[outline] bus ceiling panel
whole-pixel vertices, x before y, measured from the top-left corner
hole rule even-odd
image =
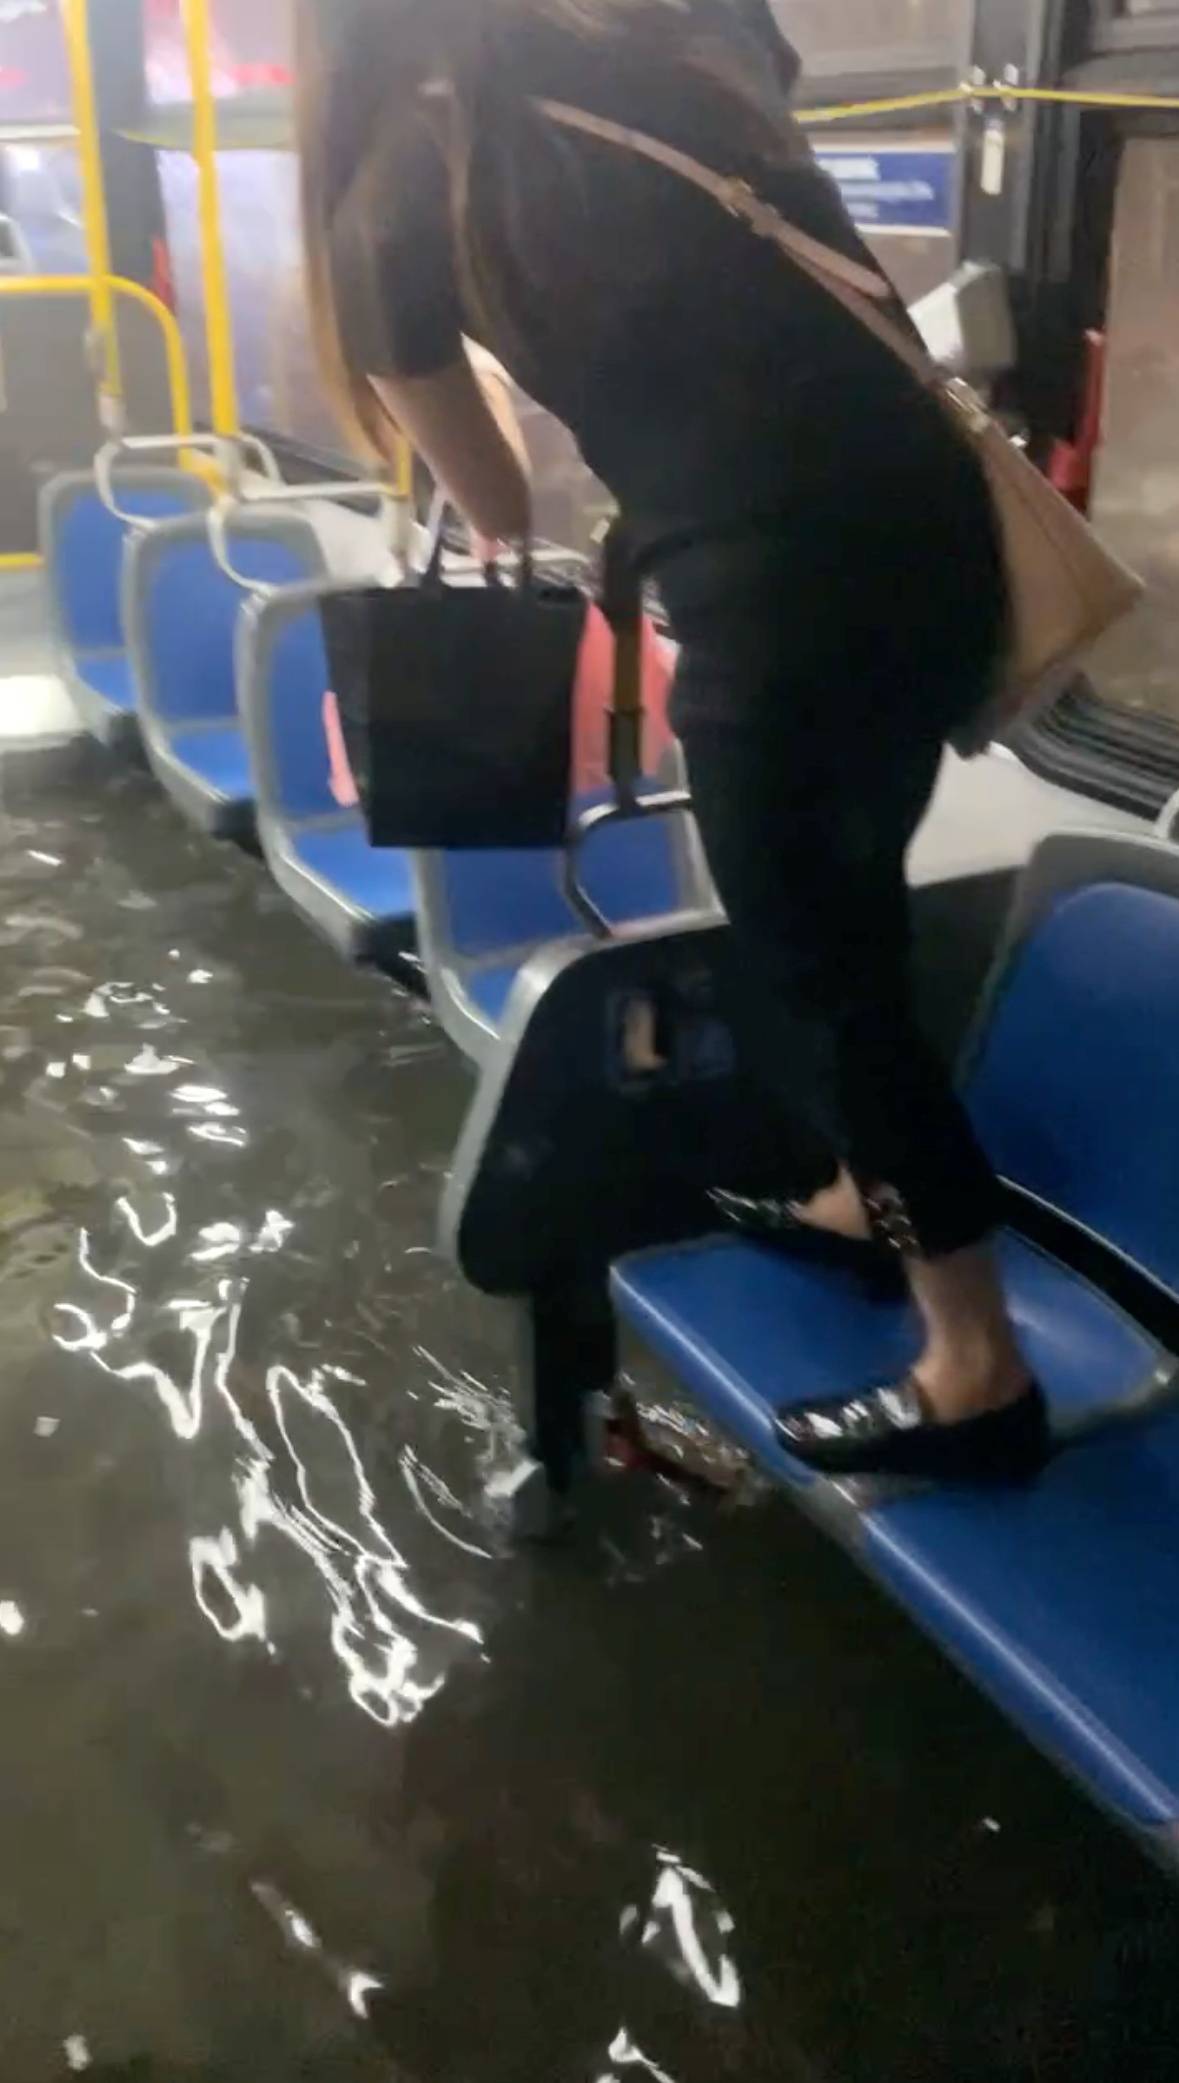
[[[906,72],[911,79],[916,68],[932,64],[956,64],[965,49],[969,32],[970,0],[770,0],[783,31],[799,51],[806,70],[814,75],[819,67],[857,73]]]
[[[770,0],[784,33],[798,50],[803,64],[802,103],[811,107],[835,106],[917,92],[952,91],[960,83],[968,41],[973,0]],[[913,117],[916,128],[929,121],[928,110]],[[889,128],[898,126],[897,115],[886,119]],[[900,117],[900,127],[909,127],[910,118]]]
[[[806,105],[829,105],[922,92],[950,91],[960,86],[962,61],[943,50],[928,49],[917,53],[899,52],[895,46],[881,51],[821,53],[805,59],[803,77],[799,92]]]
[[[1173,47],[1158,46],[1149,50],[1126,51],[1120,54],[1106,53],[1075,67],[1065,76],[1065,86],[1076,91],[1142,94],[1165,98],[1179,95],[1179,40],[1178,36]],[[1146,124],[1174,127],[1177,118],[1174,111],[1129,110],[1115,112],[1117,121],[1140,127]]]
[[[946,128],[954,119],[954,101],[961,84],[961,64],[943,64],[916,72],[911,68],[898,69],[894,63],[891,69],[824,72],[821,68],[807,69],[797,92],[797,106],[815,113],[816,121],[809,126],[815,139],[835,142],[852,129],[851,121],[838,115],[842,109],[881,101],[890,102],[917,95],[946,97],[940,105],[911,108],[887,108],[876,114],[858,114],[853,118],[855,133],[903,132],[910,134]]]
[[[1138,4],[1121,4],[1121,0],[1113,0],[1113,4],[1099,5],[1092,26],[1090,40],[1092,51],[1117,53],[1179,48],[1179,9],[1174,0],[1165,0],[1165,4],[1154,4],[1154,0],[1138,0]]]
[[[804,57],[804,71],[810,98],[830,98],[830,84],[850,82],[879,89],[883,83],[894,83],[899,90],[958,84],[961,74],[960,58],[946,48],[934,46],[898,50],[896,45],[878,49],[817,51]]]

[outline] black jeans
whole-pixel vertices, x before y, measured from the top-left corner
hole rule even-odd
[[[808,1199],[846,1167],[873,1208],[882,1235],[911,1254],[936,1259],[983,1240],[1000,1218],[1000,1191],[943,1065],[914,1023],[909,970],[910,924],[904,857],[934,789],[945,739],[985,694],[998,625],[994,613],[964,614],[962,590],[942,631],[903,613],[872,615],[852,587],[840,610],[829,588],[821,613],[792,586],[773,600],[758,585],[733,614],[709,615],[684,644],[675,704],[700,830],[718,891],[744,954],[745,993],[740,1015],[784,1144],[783,1194]]]

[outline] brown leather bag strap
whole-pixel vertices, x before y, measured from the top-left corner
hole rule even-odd
[[[536,105],[546,116],[563,127],[611,143],[666,169],[704,192],[757,235],[776,245],[782,254],[839,302],[857,321],[898,358],[923,387],[953,390],[940,367],[924,348],[877,306],[892,297],[891,287],[873,271],[824,245],[788,222],[776,208],[758,196],[746,180],[719,174],[674,146],[557,100],[539,99]]]

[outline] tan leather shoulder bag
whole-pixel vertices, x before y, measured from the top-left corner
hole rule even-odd
[[[1144,590],[1141,581],[1103,545],[1085,519],[1061,496],[1010,437],[969,385],[948,375],[880,306],[892,293],[879,276],[794,227],[742,179],[723,176],[668,144],[561,102],[541,100],[537,106],[555,123],[631,151],[694,184],[821,286],[908,369],[916,382],[939,399],[977,455],[993,500],[1005,563],[1008,597],[1008,643],[995,696],[958,743],[961,751],[978,752],[1022,715],[1058,696],[1087,649],[1137,604]]]

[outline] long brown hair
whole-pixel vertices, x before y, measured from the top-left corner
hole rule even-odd
[[[464,295],[478,311],[502,310],[502,284],[513,263],[504,240],[477,236],[471,209],[471,161],[476,134],[510,140],[513,116],[512,67],[496,63],[508,32],[521,26],[548,24],[589,40],[638,35],[649,44],[658,62],[705,73],[729,103],[741,107],[747,132],[769,153],[784,142],[783,109],[756,63],[743,62],[726,41],[698,33],[697,0],[297,0],[298,128],[307,284],[314,338],[322,375],[349,431],[363,450],[379,453],[388,442],[388,424],[370,383],[362,342],[379,337],[382,307],[381,248],[395,202],[398,148],[425,123],[433,126],[447,159],[455,250]],[[422,90],[431,81],[447,82],[445,102],[429,101]]]

